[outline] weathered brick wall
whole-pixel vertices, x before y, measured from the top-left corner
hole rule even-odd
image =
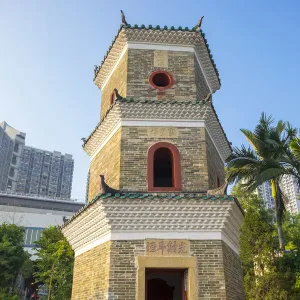
[[[80,255],[75,258],[73,287],[72,294],[72,300],[91,299],[103,300],[102,299],[136,300],[137,276],[137,264],[136,257],[145,255],[145,244],[144,240],[110,241],[96,247]],[[238,255],[233,252],[224,242],[216,240],[210,241],[190,241],[191,256],[197,257],[198,293],[198,299],[244,300],[243,279]]]
[[[154,67],[154,50],[129,49],[128,54],[128,75],[127,96],[128,98],[143,99],[154,99],[157,97],[170,100],[172,99],[183,100],[196,100],[196,95],[195,70],[194,65],[194,53],[186,52],[168,51],[168,68],[158,67]],[[174,78],[174,84],[172,88],[159,92],[150,86],[148,78],[151,72],[156,71],[157,70],[164,70],[170,72]]]
[[[109,296],[108,300],[118,299],[119,300],[136,300],[136,290],[137,270],[135,257],[144,255],[145,250],[144,241],[142,240],[138,240],[136,241],[112,241],[111,244],[110,261],[111,265],[111,269],[109,277]]]
[[[208,177],[206,151],[205,132],[205,128],[178,128],[178,138],[158,138],[148,137],[147,127],[122,127],[121,150],[121,166],[120,189],[126,191],[147,191],[147,154],[149,147],[158,142],[169,142],[175,145],[179,150],[181,157],[181,172],[183,191],[206,191],[208,188]]]
[[[224,184],[225,177],[224,164],[213,143],[210,137],[206,131],[206,138],[205,136],[206,142],[207,162],[208,169],[209,189],[212,189],[217,188],[217,178],[219,178],[220,185]]]
[[[227,299],[234,300],[244,300],[245,298],[244,290],[243,285],[243,274],[239,257],[227,244],[223,243],[222,250],[223,248],[223,260],[225,276],[226,289],[226,293]]]
[[[195,63],[194,61],[195,66],[195,70],[196,86],[196,92],[197,98],[198,100],[205,99],[210,92],[210,91],[206,83],[205,79],[198,62],[195,56]]]
[[[198,291],[199,299],[222,299],[227,300],[226,295],[225,285],[224,270],[222,248],[222,241],[191,241],[191,250],[192,256],[197,256],[198,278]]]
[[[128,62],[127,58],[128,54],[127,51],[122,58],[116,69],[115,69],[105,86],[102,90],[101,101],[101,110],[100,119],[101,119],[108,109],[110,105],[111,97],[112,94],[115,88],[117,88],[119,93],[124,97],[126,97],[127,83],[127,68]]]
[[[183,191],[204,191],[217,187],[217,176],[221,185],[224,181],[224,165],[213,143],[204,128],[178,128],[178,136],[175,138],[158,138],[148,137],[148,127],[122,127],[107,143],[99,152],[92,161],[90,167],[89,196],[89,200],[93,199],[99,192],[99,175],[104,173],[107,184],[114,188],[126,191],[147,191],[147,156],[149,147],[160,141],[173,143],[178,149],[181,156],[181,172]]]
[[[120,152],[121,136],[121,129],[119,129],[105,145],[91,162],[90,166],[89,187],[89,193],[88,200],[90,201],[99,193],[100,175],[101,174],[105,175],[105,180],[108,185],[114,188],[119,188],[120,182],[120,158],[121,150]]]
[[[76,300],[89,299],[102,300],[107,299],[106,295],[108,291],[109,278],[110,262],[110,258],[109,254],[110,250],[110,242],[105,242],[107,243],[102,244],[76,257],[75,258],[73,278],[72,296],[71,300]]]

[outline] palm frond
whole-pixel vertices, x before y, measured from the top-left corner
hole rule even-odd
[[[228,158],[226,161],[227,162],[229,162],[234,159],[238,158],[242,158],[247,157],[247,158],[257,160],[258,158],[254,150],[249,147],[244,146],[246,145],[241,145],[241,148],[233,147],[232,152],[232,153]]]
[[[293,154],[298,161],[300,161],[300,137],[299,137],[292,139],[290,143],[290,148]]]
[[[285,128],[288,137],[290,141],[291,140],[293,139],[296,138],[298,132],[297,128],[294,128],[289,121],[288,123],[287,121],[286,126],[286,130]]]
[[[285,122],[281,120],[280,119],[277,123],[276,128],[275,126],[276,133],[277,131],[278,136],[281,136],[285,130],[287,125],[286,122]]]

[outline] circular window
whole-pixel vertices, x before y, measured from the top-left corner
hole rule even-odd
[[[174,82],[173,78],[171,74],[165,71],[157,71],[150,74],[149,81],[152,87],[156,88],[154,89],[158,89],[162,90],[170,88],[173,84]]]

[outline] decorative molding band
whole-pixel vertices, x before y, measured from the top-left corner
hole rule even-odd
[[[166,231],[158,232],[160,231],[144,232],[136,232],[132,231],[130,232],[111,232],[99,238],[80,248],[75,250],[75,257],[80,255],[108,241],[129,240],[134,240],[157,239],[176,239],[199,240],[221,240],[227,244],[235,253],[239,254],[239,248],[223,233],[219,231],[191,232],[182,232]]]
[[[221,154],[216,144],[205,123],[205,121],[201,120],[195,120],[177,119],[179,120],[173,119],[166,119],[160,120],[150,119],[144,120],[146,119],[122,119],[116,124],[107,136],[102,142],[91,157],[91,162],[101,150],[112,137],[118,130],[121,126],[128,127],[166,127],[189,128],[205,128],[209,136],[223,163],[224,163],[224,159]]]
[[[175,119],[122,119],[121,121],[122,125],[120,126],[133,127],[176,127],[180,128],[184,127],[195,128],[204,128],[205,126],[205,122],[201,120],[197,120]]]
[[[193,45],[177,45],[171,44],[173,45],[168,44],[146,43],[127,43],[128,48],[131,49],[151,50],[162,50],[166,51],[189,52],[193,53],[195,52],[194,47]]]
[[[203,68],[199,57],[196,50],[195,51],[194,45],[190,45],[182,46],[184,45],[164,44],[160,44],[140,43],[127,43],[121,53],[114,66],[107,76],[101,87],[101,90],[104,89],[112,74],[115,70],[119,64],[128,49],[152,50],[176,51],[179,52],[189,52],[194,53],[195,56],[201,70],[205,79],[207,85],[209,89],[211,94],[213,94],[212,88],[211,87],[209,83]]]

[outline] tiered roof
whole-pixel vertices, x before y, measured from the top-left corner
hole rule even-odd
[[[154,203],[160,200],[170,200],[170,204],[172,203],[171,200],[180,202],[181,201],[190,199],[196,201],[214,201],[220,203],[220,201],[232,201],[236,203],[240,210],[242,214],[245,214],[240,204],[234,196],[228,195],[207,195],[207,193],[154,193],[132,192],[121,192],[116,194],[109,193],[101,194],[101,193],[96,196],[88,203],[72,216],[62,227],[66,227],[74,219],[98,201],[113,199],[119,199],[118,203],[122,206],[122,199],[124,202],[124,206],[128,201],[137,200],[140,202],[136,202],[142,204],[141,200],[153,200],[153,204]],[[190,204],[194,204],[191,201]],[[149,203],[148,201],[144,204]]]
[[[110,107],[104,116],[87,139],[85,141],[83,145],[84,150],[91,156],[107,135],[121,119],[142,119],[147,120],[151,119],[160,120],[204,120],[208,129],[214,141],[217,145],[224,161],[231,153],[231,146],[229,142],[218,118],[212,103],[210,100],[205,101],[203,100],[195,101],[181,100],[183,101],[175,100],[150,100],[128,99],[119,97]]]
[[[223,239],[237,254],[239,250],[239,229],[243,219],[243,212],[238,203],[234,197],[225,195],[221,196],[207,196],[201,193],[129,193],[111,194],[100,194],[92,201],[70,219],[62,228],[64,234],[67,238],[75,252],[75,255],[79,255],[99,244],[111,239],[123,240],[152,238],[158,236],[161,238],[167,238],[175,232],[178,238],[195,239]]]
[[[176,28],[173,26],[169,28],[167,26],[161,27],[159,25],[155,26],[149,25],[148,27],[144,25],[139,26],[137,25],[132,26],[130,24],[126,25],[122,25],[119,30],[100,65],[95,70],[94,82],[101,88],[107,77],[117,62],[127,43],[138,43],[159,44],[172,45],[193,46],[204,70],[206,77],[213,92],[214,92],[220,88],[221,83],[218,70],[215,63],[205,36],[202,30],[196,30],[196,28],[189,29],[188,27],[180,27]]]

